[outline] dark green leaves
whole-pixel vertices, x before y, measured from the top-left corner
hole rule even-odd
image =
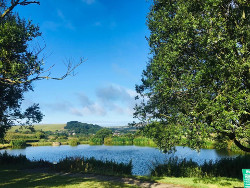
[[[147,134],[155,139],[161,148],[168,150],[180,143],[180,136],[188,141],[185,143],[192,148],[200,148],[205,139],[221,139],[222,137],[228,139],[230,134],[235,136],[229,138],[236,141],[240,141],[242,145],[248,146],[250,139],[249,129],[250,125],[250,105],[249,100],[250,61],[249,57],[250,45],[250,19],[249,15],[250,11],[250,4],[245,1],[231,1],[221,0],[199,1],[186,1],[182,0],[178,1],[173,0],[165,1],[155,1],[148,16],[147,24],[151,32],[149,40],[152,57],[143,73],[142,84],[136,87],[138,94],[146,99],[141,105],[137,106],[135,116],[150,124],[144,129]]]

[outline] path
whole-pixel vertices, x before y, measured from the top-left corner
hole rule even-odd
[[[67,175],[76,177],[80,177],[92,179],[92,178],[95,179],[103,181],[109,181],[121,183],[127,184],[134,185],[144,188],[184,188],[184,186],[182,186],[170,184],[161,183],[153,182],[142,180],[137,179],[133,178],[128,178],[113,176],[98,175],[92,174],[71,173],[70,173],[65,173],[60,175]]]

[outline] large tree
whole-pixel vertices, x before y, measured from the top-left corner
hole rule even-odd
[[[212,139],[220,142],[231,140],[242,150],[249,152],[250,138],[250,60],[249,56],[250,52],[250,3],[246,0],[206,0],[208,1],[194,0],[190,1],[184,0],[154,0],[150,11],[148,15],[147,22],[148,27],[151,32],[148,40],[151,51],[151,57],[146,68],[143,72],[142,84],[135,87],[143,101],[135,107],[136,113],[133,115],[142,121],[144,125],[144,130],[147,135],[153,138],[160,148],[166,151],[172,149],[186,139],[186,144],[192,148],[199,149],[206,139]]]
[[[40,36],[39,27],[26,20],[20,18],[17,13],[13,13],[14,8],[19,5],[27,5],[33,3],[39,4],[39,1],[15,0],[8,1],[0,0],[0,139],[2,138],[10,126],[16,123],[21,123],[26,125],[30,125],[33,123],[37,123],[41,121],[43,116],[39,109],[38,104],[34,104],[23,112],[21,106],[24,99],[24,93],[33,90],[32,83],[35,81],[43,79],[55,79],[60,80],[70,75],[77,66],[83,62],[83,59],[75,67],[69,62],[68,67],[66,74],[59,78],[49,77],[48,70],[44,70],[44,64],[42,59],[39,59],[39,55],[43,49],[41,48],[33,48],[28,44],[35,38]]]

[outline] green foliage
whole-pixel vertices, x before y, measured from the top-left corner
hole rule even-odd
[[[69,141],[69,145],[73,146],[77,146],[79,144],[79,140],[77,139],[70,139]]]
[[[0,138],[3,138],[6,132],[14,122],[24,122],[24,124],[29,125],[33,123],[37,123],[42,120],[42,116],[37,103],[29,107],[22,113],[21,106],[25,92],[32,90],[31,81],[27,81],[30,77],[38,75],[43,71],[41,67],[42,61],[38,61],[38,53],[29,46],[29,42],[35,38],[40,36],[39,27],[33,25],[30,21],[26,21],[19,18],[17,14],[10,13],[4,17],[0,17],[0,99]],[[2,16],[5,7],[5,3],[3,0],[0,12]]]
[[[136,106],[134,116],[140,119],[144,122],[144,133],[153,138],[156,144],[165,151],[173,149],[176,145],[180,145],[183,136],[186,138],[188,146],[194,149],[200,149],[207,138],[222,142],[226,140],[233,140],[238,147],[245,151],[249,151],[250,135],[250,62],[249,54],[250,48],[250,15],[250,5],[248,1],[224,1],[220,0],[200,1],[196,0],[192,1],[178,0],[160,0],[154,2],[147,20],[148,27],[151,32],[148,40],[151,51],[151,58],[146,69],[143,73],[142,84],[136,87],[136,89],[142,99],[142,103]]]
[[[102,145],[104,142],[102,138],[98,138],[94,137],[90,139],[90,144],[93,145]]]
[[[104,142],[104,138],[108,137],[112,135],[112,131],[110,129],[104,128],[102,129],[99,130],[99,132],[98,130],[94,136],[94,138],[99,138],[103,141],[101,142]]]
[[[156,145],[153,141],[152,139],[140,136],[141,137],[137,137],[133,140],[133,144],[139,146],[150,146],[155,147]]]
[[[121,163],[117,163],[113,161],[105,161],[97,160],[92,157],[93,158],[87,158],[81,157],[83,158],[66,158],[62,160],[57,164],[56,165],[56,170],[70,172],[75,172],[94,173],[100,174],[115,175],[131,175],[132,173],[132,162],[131,160],[129,164]]]
[[[107,145],[133,145],[133,138],[131,138],[124,136],[115,136],[113,137],[108,137],[104,139],[104,144]]]
[[[27,146],[26,145],[26,140],[12,140],[10,143],[11,147],[14,148],[19,148]]]
[[[6,152],[2,153],[0,153],[0,163],[1,165],[10,164],[25,163],[29,160],[25,157],[27,156],[21,155],[21,154],[17,156],[13,155],[10,155]]]
[[[70,130],[68,131],[76,133],[80,134],[79,133],[87,135],[90,134],[95,134],[99,129],[103,128],[98,125],[83,123],[76,121],[69,121],[71,122],[67,122],[66,126],[63,128]]]
[[[188,177],[226,177],[242,179],[242,169],[249,169],[250,167],[250,157],[249,155],[245,155],[243,156],[239,156],[235,158],[225,158],[218,160],[215,162],[210,161],[208,162],[204,162],[204,164],[200,165],[199,165],[191,160],[188,160],[184,159],[180,160],[177,158],[171,158],[167,160],[164,164],[157,165],[151,172],[151,175],[156,176],[161,176]]]
[[[35,134],[37,139],[44,139],[46,136],[44,132],[42,131],[37,131],[36,134]]]

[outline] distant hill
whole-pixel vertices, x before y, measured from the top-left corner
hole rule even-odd
[[[102,127],[98,125],[83,123],[76,121],[69,121],[71,122],[67,122],[66,126],[63,128],[66,129],[70,132],[78,133],[82,134],[86,134],[86,135],[90,134],[94,134],[99,130],[103,128],[104,127]]]
[[[113,132],[117,131],[121,133],[133,133],[137,131],[138,130],[134,127],[124,126],[115,126],[111,127],[106,127],[112,130]]]

